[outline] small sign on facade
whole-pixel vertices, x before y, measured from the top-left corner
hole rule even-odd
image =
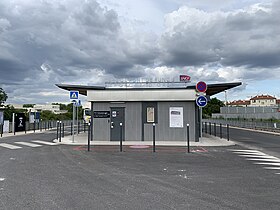
[[[93,117],[96,118],[110,118],[110,111],[94,111],[93,113]]]
[[[190,76],[186,75],[180,75],[180,81],[183,82],[189,82],[191,78]]]
[[[154,123],[155,119],[155,117],[154,114],[155,116],[154,108],[155,107],[147,107],[147,123]]]
[[[175,128],[183,128],[183,107],[170,107],[169,110],[169,116],[170,126],[168,127]]]

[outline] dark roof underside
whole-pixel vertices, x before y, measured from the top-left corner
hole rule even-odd
[[[103,90],[107,89],[114,90],[123,90],[126,88],[107,88],[103,86],[94,86],[76,85],[60,84],[56,84],[56,86],[60,88],[68,91],[75,90],[79,91],[79,93],[86,96],[87,94],[87,90]],[[212,84],[208,84],[206,94],[210,96],[217,94],[224,91],[241,85],[243,83],[239,82],[235,82],[237,83],[230,83]],[[130,88],[127,90],[138,90],[165,89],[195,89],[196,87],[195,85],[191,85],[186,87],[172,88]]]

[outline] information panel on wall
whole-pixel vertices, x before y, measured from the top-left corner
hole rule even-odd
[[[155,121],[155,115],[154,117],[155,114],[154,107],[147,107],[147,123],[154,123]]]
[[[183,107],[170,107],[169,110],[169,126],[172,128],[183,128]]]

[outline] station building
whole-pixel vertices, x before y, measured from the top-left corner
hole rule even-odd
[[[153,123],[155,127],[155,135],[157,141],[185,141],[187,133],[186,125],[189,124],[190,136],[190,141],[198,141],[201,134],[201,116],[199,108],[196,104],[196,99],[198,95],[195,85],[187,85],[187,82],[185,87],[118,87],[92,86],[57,84],[58,87],[68,91],[77,90],[81,94],[87,96],[87,100],[91,103],[91,115],[93,130],[93,134],[92,139],[98,141],[119,141],[122,135],[123,141],[151,141],[153,137]],[[241,82],[233,83],[213,84],[207,85],[206,96],[209,98],[214,95],[223,91],[239,86]]]

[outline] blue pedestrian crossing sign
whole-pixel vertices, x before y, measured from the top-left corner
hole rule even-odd
[[[70,91],[69,95],[70,97],[70,102],[73,103],[77,103],[79,99],[79,91]]]
[[[196,102],[197,106],[201,107],[205,107],[207,104],[207,98],[204,96],[202,95],[196,98]]]
[[[78,100],[79,98],[79,91],[70,91],[70,100]]]

